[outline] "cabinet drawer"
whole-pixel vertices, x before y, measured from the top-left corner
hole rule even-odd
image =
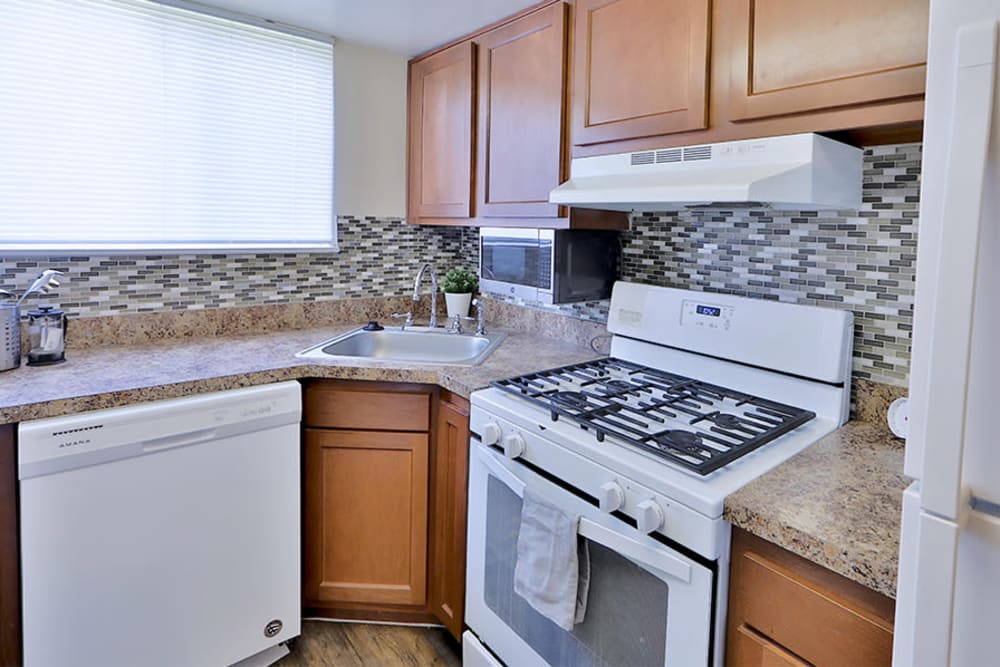
[[[830,588],[821,578],[813,578],[801,567],[782,562],[766,552],[752,548],[739,554],[733,593],[737,601],[732,611],[739,617],[730,620],[751,628],[794,655],[781,657],[790,665],[794,658],[817,664],[889,665],[891,661],[892,639],[892,624],[841,592]],[[770,647],[763,653],[773,659],[779,654]],[[730,633],[735,629],[731,622]]]
[[[366,430],[426,432],[430,430],[430,416],[431,394],[429,390],[412,390],[406,391],[401,388],[367,389],[360,386],[348,386],[332,382],[312,384],[305,393],[304,421],[306,425],[312,427]]]
[[[811,667],[808,663],[774,643],[748,626],[740,625],[736,631],[736,635],[731,643],[733,654],[728,656],[727,664],[751,667]]]

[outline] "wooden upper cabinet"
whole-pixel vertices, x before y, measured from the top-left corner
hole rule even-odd
[[[584,145],[683,132],[707,127],[707,77],[709,53],[709,0],[578,0],[576,4],[574,60],[573,145]]]
[[[411,64],[409,76],[408,161],[408,216],[412,222],[430,222],[434,218],[468,218],[472,216],[473,184],[473,163],[475,48],[472,42],[465,42]]]
[[[737,121],[825,110],[923,95],[924,90],[929,6],[927,0],[838,0],[834,2],[804,2],[800,0],[722,0],[717,6],[720,31],[727,47],[731,72],[728,110],[730,119]]]
[[[566,49],[568,5],[560,2],[487,33],[479,40],[478,151],[478,216],[483,217],[556,217],[559,207],[548,203],[549,192],[563,180],[565,159],[565,91],[567,82]]]

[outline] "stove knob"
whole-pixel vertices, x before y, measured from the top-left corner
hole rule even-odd
[[[489,422],[483,427],[482,440],[485,445],[494,445],[499,443],[502,433],[501,427],[495,422]]]
[[[653,499],[642,501],[636,505],[637,515],[636,517],[638,529],[645,533],[651,533],[662,527],[664,520],[663,511],[658,504]]]
[[[608,482],[600,486],[599,493],[599,506],[602,511],[609,513],[613,512],[621,508],[624,502],[624,493],[620,485],[614,482]]]
[[[522,435],[515,433],[505,437],[503,441],[503,448],[505,456],[510,459],[516,459],[524,453],[526,443]]]

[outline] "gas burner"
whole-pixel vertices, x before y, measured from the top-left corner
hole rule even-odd
[[[707,417],[710,420],[720,427],[726,429],[739,429],[743,428],[742,421],[740,418],[734,415],[725,413],[716,413]]]
[[[627,391],[636,389],[636,385],[624,380],[613,379],[603,383],[603,388],[605,391],[610,390],[623,390]],[[612,391],[607,393],[613,393]]]
[[[493,386],[545,408],[554,422],[564,416],[602,441],[609,437],[616,443],[631,446],[699,473],[706,475],[816,417],[814,413],[690,378],[612,358],[607,358],[495,382]]]
[[[694,455],[702,455],[708,451],[704,446],[702,436],[694,432],[682,430],[670,430],[657,435],[652,438],[657,444],[669,446]]]
[[[582,410],[586,410],[593,407],[587,395],[581,392],[575,391],[558,391],[548,395],[551,400],[572,409]]]

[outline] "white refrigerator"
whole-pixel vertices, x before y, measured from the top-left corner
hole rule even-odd
[[[1000,441],[993,428],[1000,420],[1000,392],[995,385],[1000,373],[1000,104],[998,100],[997,49],[1000,0],[932,0],[930,27],[910,399],[910,425],[904,472],[916,482],[904,493],[893,664],[898,667],[1000,665],[996,644],[1000,626]]]

